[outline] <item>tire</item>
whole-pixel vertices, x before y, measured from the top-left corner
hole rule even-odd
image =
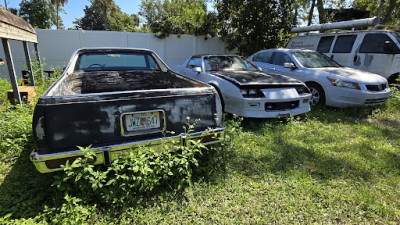
[[[395,74],[391,76],[388,79],[389,86],[393,86],[399,88],[400,82],[399,80],[398,82],[399,74]]]
[[[313,106],[318,105],[320,106],[325,105],[325,93],[321,86],[318,84],[314,83],[311,83],[307,84],[307,86],[309,89],[312,95],[310,104]]]

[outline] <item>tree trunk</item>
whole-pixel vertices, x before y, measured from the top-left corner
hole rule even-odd
[[[393,12],[396,5],[396,0],[390,0],[389,2],[389,6],[384,18],[382,22],[382,24],[386,24],[388,21],[389,23],[389,21],[391,17]]]
[[[59,0],[57,0],[57,24],[56,25],[58,31],[59,28]]]
[[[325,13],[324,8],[324,4],[323,0],[317,0],[317,6],[319,14],[319,23],[321,24],[326,23]]]
[[[313,15],[315,6],[315,1],[317,0],[311,0],[311,5],[308,17],[308,22],[307,26],[310,26],[312,22]]]
[[[382,15],[383,8],[385,0],[381,0],[379,6],[377,16],[377,22],[378,20],[377,24],[380,24],[380,22]]]

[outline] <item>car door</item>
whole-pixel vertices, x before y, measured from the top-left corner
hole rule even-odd
[[[347,34],[345,35],[338,35],[335,42],[332,52],[330,56],[331,58],[340,64],[344,66],[351,67],[352,65],[352,53],[355,41],[356,41],[357,35],[355,34]]]
[[[394,54],[390,54],[386,52],[384,48],[385,42],[394,41],[385,33],[367,33],[363,38],[363,40],[360,46],[357,50],[354,56],[351,67],[379,74],[383,76],[389,73],[390,68],[394,58]]]
[[[276,51],[273,56],[272,62],[273,66],[274,69],[270,70],[280,74],[292,77],[297,79],[303,81],[305,77],[304,76],[305,74],[302,67],[299,67],[295,62],[289,53]],[[297,69],[293,69],[284,67],[284,63],[292,63],[298,67]]]

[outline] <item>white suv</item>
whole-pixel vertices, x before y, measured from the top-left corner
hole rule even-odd
[[[267,72],[273,71],[304,81],[312,93],[311,104],[316,105],[325,105],[339,107],[344,107],[370,105],[376,105],[385,103],[390,96],[391,92],[387,80],[381,76],[371,73],[351,68],[341,66],[333,60],[326,56],[315,51],[300,49],[271,49],[260,51],[249,57],[249,61]]]
[[[308,33],[304,35],[293,37],[288,43],[287,48],[294,49],[308,49],[323,53],[344,66],[350,67],[378,74],[386,78],[390,83],[394,83],[399,76],[400,72],[400,32],[385,30],[364,30],[362,31],[341,31],[337,33]]]

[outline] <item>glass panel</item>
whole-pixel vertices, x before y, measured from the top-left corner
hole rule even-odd
[[[337,38],[333,51],[333,53],[350,53],[351,51],[356,38],[356,35],[342,35]]]
[[[315,52],[292,52],[293,56],[305,67],[310,68],[332,67],[340,67],[340,65],[336,62],[323,54]]]
[[[238,56],[205,56],[204,59],[207,71],[231,70],[248,70],[257,71],[258,69],[249,62]]]
[[[377,34],[369,34],[365,35],[363,42],[360,48],[360,53],[376,53],[385,54],[384,46],[386,41],[391,41],[391,39],[385,34],[379,33],[375,33]]]
[[[273,52],[262,52],[257,55],[257,57],[253,57],[253,61],[261,62],[266,63],[271,63],[272,59]]]
[[[333,43],[334,36],[327,36],[325,37],[321,37],[320,41],[317,48],[317,52],[324,53],[329,53],[331,47],[332,41]]]
[[[286,54],[281,52],[277,52],[275,54],[274,53],[273,64],[281,66],[285,65],[283,64],[287,62],[289,63],[292,62],[291,57]]]
[[[88,53],[84,53],[79,56],[77,67],[78,70],[92,71],[93,70],[146,70],[159,69],[158,66],[153,57],[147,54],[139,53],[125,53],[117,52],[119,53],[101,52],[90,52]]]
[[[200,67],[201,67],[201,63],[202,61],[200,57],[193,57],[189,62],[187,67],[189,68]]]

